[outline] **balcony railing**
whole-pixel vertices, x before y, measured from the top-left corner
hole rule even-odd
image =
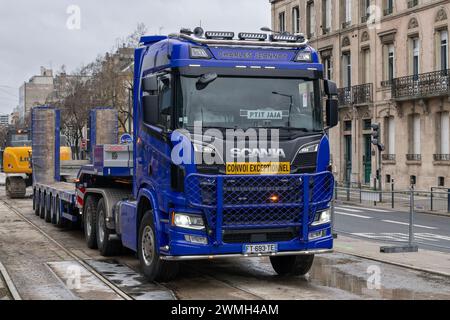
[[[450,94],[450,69],[432,72],[392,79],[392,98],[398,100],[417,99],[430,97],[444,96]]]
[[[355,105],[362,104],[367,104],[373,102],[373,85],[370,83],[364,84],[350,87],[342,88],[338,89],[338,95],[339,105],[342,106],[357,104]]]
[[[421,161],[422,159],[421,154],[407,154],[406,157],[407,161]]]
[[[450,161],[450,154],[434,154],[434,161]]]
[[[382,154],[382,160],[385,161],[395,161],[396,159],[396,155],[394,154]]]

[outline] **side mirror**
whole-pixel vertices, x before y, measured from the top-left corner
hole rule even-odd
[[[147,96],[143,96],[143,118],[145,123],[154,125],[158,123],[159,119],[159,105],[158,96],[156,95],[145,95]]]
[[[156,76],[149,76],[151,77],[147,77],[142,80],[142,87],[143,91],[148,93],[156,91],[158,91],[158,82]]]
[[[338,94],[337,86],[335,82],[328,80],[324,80],[324,90],[326,95],[329,96],[337,96]]]
[[[328,99],[326,102],[326,127],[331,128],[336,127],[339,121],[338,106],[338,101],[334,99]]]

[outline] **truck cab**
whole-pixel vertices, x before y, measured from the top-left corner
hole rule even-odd
[[[323,67],[319,62],[317,53],[302,35],[254,33],[209,32],[196,28],[195,33],[187,30],[167,36],[150,36],[141,38],[141,45],[135,53],[134,104],[134,168],[132,201],[119,202],[117,220],[123,245],[137,252],[145,275],[151,279],[168,279],[176,273],[179,261],[185,260],[236,257],[269,256],[275,271],[281,274],[305,274],[311,266],[315,254],[329,252],[333,246],[329,208],[332,198],[334,181],[330,168],[330,149],[326,129],[337,125],[336,85],[323,78]]]

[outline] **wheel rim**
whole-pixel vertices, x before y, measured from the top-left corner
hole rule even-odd
[[[142,239],[142,255],[144,262],[146,266],[150,266],[153,262],[154,258],[154,234],[152,229],[149,225],[144,228]]]
[[[98,234],[100,243],[103,243],[103,241],[105,233],[105,220],[103,216],[104,216],[103,210],[100,210],[98,214]]]
[[[92,230],[91,221],[91,216],[89,210],[86,210],[86,233],[89,238],[90,236],[92,231],[91,228]]]

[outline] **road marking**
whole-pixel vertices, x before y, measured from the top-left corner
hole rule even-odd
[[[336,211],[335,212],[335,213],[341,215],[354,217],[366,219],[372,219],[372,217],[365,216],[354,214],[344,212]]]
[[[391,211],[379,209],[369,208],[363,207],[359,207],[344,205],[346,206],[340,206],[344,208],[349,208],[361,210],[366,210],[375,212],[388,213],[393,212]]]
[[[371,239],[380,240],[386,240],[405,241],[409,241],[409,235],[404,233],[352,233],[352,235]],[[418,240],[423,240],[433,242],[438,242],[441,240],[446,241],[450,241],[450,237],[439,235],[427,233],[415,233],[414,238]]]
[[[358,213],[363,213],[363,210],[359,210],[351,209],[344,207],[336,207],[337,209],[351,212]]]
[[[402,222],[389,220],[381,220],[384,222],[389,223],[402,225],[409,226],[409,223]],[[436,230],[439,228],[426,226],[420,225],[416,225],[415,223],[414,227],[423,228],[432,230]]]

